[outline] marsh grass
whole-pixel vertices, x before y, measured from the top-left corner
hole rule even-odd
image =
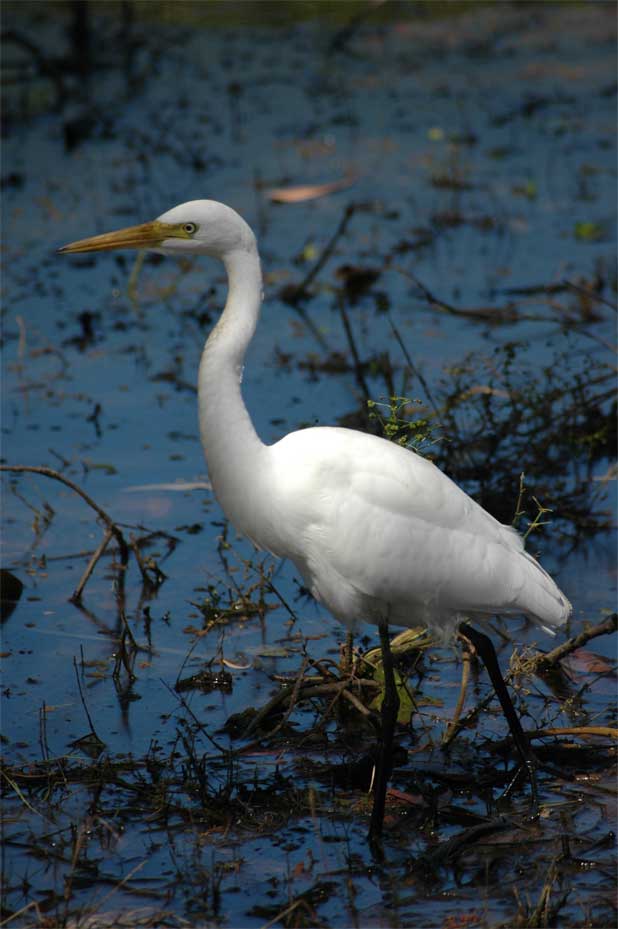
[[[325,823],[357,831],[367,820],[372,802],[368,792],[375,747],[374,688],[381,686],[379,676],[364,680],[356,676],[376,660],[375,653],[357,657],[355,672],[343,682],[358,704],[368,700],[364,714],[346,700],[334,665],[303,662],[296,681],[283,686],[284,700],[273,699],[260,727],[224,748],[179,692],[175,721],[176,737],[167,749],[154,743],[144,757],[116,758],[106,750],[91,757],[78,752],[24,765],[6,764],[2,766],[2,790],[5,809],[5,841],[26,843],[33,861],[46,857],[53,839],[53,868],[65,890],[51,892],[39,907],[22,910],[19,925],[87,925],[111,893],[122,899],[148,901],[149,909],[142,911],[143,925],[178,925],[164,905],[177,880],[171,872],[154,882],[139,866],[120,877],[115,863],[125,823],[143,820],[153,851],[181,832],[185,840],[192,834],[198,867],[183,874],[185,897],[199,901],[201,918],[216,921],[222,894],[230,890],[236,876],[225,851],[256,839],[284,836],[293,848],[295,835]],[[451,701],[437,702],[424,682],[435,660],[426,640],[409,631],[394,646],[399,677],[414,689],[415,713],[412,730],[407,719],[398,727],[396,763],[386,807],[391,879],[398,873],[401,889],[394,911],[403,919],[412,889],[428,894],[451,872],[462,887],[481,871],[490,885],[511,884],[517,907],[516,926],[554,925],[569,895],[570,874],[586,862],[598,877],[612,873],[608,842],[611,817],[604,829],[586,827],[586,808],[597,808],[610,817],[610,787],[616,752],[611,736],[586,725],[585,695],[579,702],[580,727],[562,732],[546,725],[561,714],[566,694],[544,691],[541,711],[536,713],[535,749],[542,760],[561,770],[559,775],[542,774],[540,815],[531,821],[525,785],[508,800],[499,800],[513,762],[511,740],[495,741],[483,733],[487,712],[477,714],[445,752],[439,745],[437,719],[448,722]],[[313,903],[291,925],[302,925],[336,887],[300,890],[308,875],[300,871],[287,877],[292,899]],[[592,925],[602,925],[612,906],[601,887],[589,902]],[[531,665],[517,669],[518,690],[524,703],[533,681]],[[534,901],[525,887],[534,874],[545,873],[540,897]],[[266,920],[285,910],[281,896],[271,909],[260,904],[256,911]],[[19,837],[19,819],[25,811],[34,815],[28,836]],[[20,893],[7,873],[4,887],[14,900]],[[276,723],[287,700],[286,725]],[[90,903],[84,903],[81,888],[89,888]],[[70,809],[88,809],[76,820]]]

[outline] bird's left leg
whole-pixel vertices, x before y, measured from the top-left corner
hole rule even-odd
[[[374,792],[374,800],[370,823],[369,834],[370,842],[379,841],[382,831],[384,815],[386,792],[392,766],[392,752],[394,735],[400,702],[395,680],[393,660],[388,633],[388,624],[385,619],[378,623],[379,629],[384,677],[384,695],[381,708],[382,727],[379,754],[377,759]]]
[[[531,788],[533,807],[536,811],[538,804],[538,797],[536,773],[537,763],[510,696],[500,668],[494,646],[490,638],[465,622],[460,624],[459,630],[474,646],[486,668],[497,696],[500,702],[523,766],[527,772]],[[514,783],[515,778],[509,787]]]

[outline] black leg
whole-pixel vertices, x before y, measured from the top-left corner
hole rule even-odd
[[[395,680],[392,654],[388,634],[388,624],[385,620],[379,623],[379,629],[384,677],[384,696],[381,709],[382,725],[379,754],[376,765],[376,772],[374,782],[374,800],[370,823],[369,838],[371,843],[379,842],[383,824],[385,805],[386,790],[392,767],[392,751],[395,728],[400,702]]]
[[[514,741],[530,781],[533,805],[536,810],[538,803],[536,776],[536,761],[530,747],[528,739],[525,733],[513,704],[500,669],[494,646],[490,638],[465,622],[460,624],[459,630],[474,646],[486,668],[507,721]],[[513,785],[518,775],[508,787]]]

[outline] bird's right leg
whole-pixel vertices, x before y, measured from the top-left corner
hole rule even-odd
[[[379,754],[377,759],[374,785],[374,798],[369,831],[369,839],[371,843],[379,842],[381,836],[384,816],[386,792],[392,766],[392,754],[394,735],[400,702],[395,680],[393,660],[388,633],[388,622],[384,620],[379,623],[379,629],[384,677],[384,694],[381,710],[382,727]]]
[[[536,771],[538,765],[511,699],[499,665],[494,646],[490,638],[465,622],[460,624],[459,629],[468,640],[473,644],[487,671],[499,700],[510,729],[513,739],[530,782],[533,806],[536,811],[538,804],[538,797]],[[507,788],[507,794],[514,784],[521,768]]]

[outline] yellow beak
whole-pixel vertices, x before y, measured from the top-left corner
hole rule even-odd
[[[59,253],[78,253],[118,249],[140,249],[156,247],[168,238],[185,237],[180,233],[178,225],[163,223],[157,220],[84,239],[66,245],[59,249]]]

